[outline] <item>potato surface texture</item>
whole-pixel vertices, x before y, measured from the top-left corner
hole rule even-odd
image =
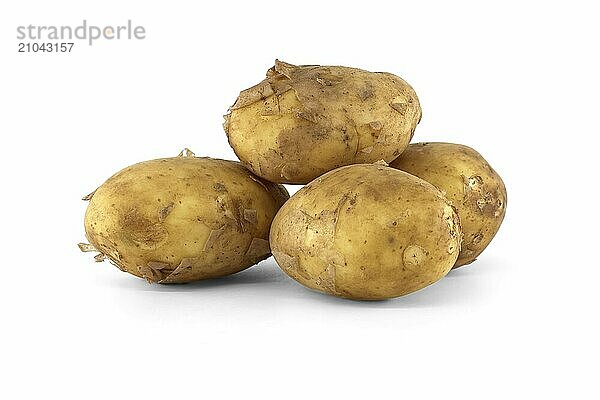
[[[425,180],[439,188],[457,209],[463,230],[464,236],[460,254],[456,263],[457,267],[473,262],[490,243],[497,232],[505,216],[507,197],[506,188],[501,178],[481,155],[473,149],[463,145],[447,143],[418,143],[410,145],[400,157],[392,162],[390,166],[408,172]]]
[[[280,267],[291,277],[307,287],[329,294],[352,299],[375,300],[397,297],[416,291],[440,279],[453,267],[460,250],[461,230],[457,215],[451,205],[434,186],[410,174],[377,164],[363,164],[342,167],[317,178],[293,195],[278,212],[271,227],[270,240],[273,254]]]
[[[178,283],[223,276],[240,271],[270,256],[268,237],[270,225],[278,209],[289,196],[283,186],[263,181],[253,175],[237,162],[189,156],[181,156],[142,162],[124,169],[110,178],[92,194],[85,216],[86,236],[93,247],[122,270],[152,282],[165,283]]]
[[[410,85],[396,75],[337,66],[296,66],[276,60],[275,66],[268,70],[266,79],[257,85],[242,92],[226,116],[224,126],[230,144],[243,164],[259,176],[272,182],[304,184],[321,175],[340,166],[361,163],[371,163],[382,159],[389,162],[396,158],[407,146],[421,117],[421,108],[416,94]]]

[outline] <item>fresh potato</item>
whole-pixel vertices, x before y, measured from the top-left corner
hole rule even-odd
[[[442,278],[454,265],[460,250],[461,229],[457,214],[439,190],[432,185],[412,175],[385,166],[373,164],[363,164],[342,167],[323,175],[302,188],[285,203],[276,216],[271,227],[270,241],[273,254],[280,267],[290,276],[307,287],[333,295],[347,298],[373,300],[397,297],[420,289]]]
[[[463,230],[464,236],[460,254],[456,263],[457,267],[473,262],[489,244],[497,232],[505,215],[507,196],[505,185],[500,177],[477,151],[464,145],[445,143],[419,143],[410,145],[407,149],[399,158],[392,162],[390,166],[408,172],[425,180],[439,188],[457,209]]]
[[[268,70],[266,79],[257,85],[241,92],[237,100],[225,117],[224,127],[231,145],[241,162],[256,174],[272,182],[304,184],[326,172],[341,166],[359,163],[371,163],[382,159],[388,162],[394,159],[406,148],[421,117],[421,110],[418,99],[413,89],[403,79],[388,73],[375,73],[353,68],[333,66],[296,66],[276,60],[274,67]]]
[[[254,176],[237,162],[215,159],[194,157],[192,153],[183,153],[178,157],[146,161],[126,168],[111,177],[87,198],[90,202],[85,215],[85,232],[91,245],[81,245],[82,250],[98,251],[97,261],[107,258],[122,270],[152,282],[165,283],[177,283],[223,276],[243,270],[268,257],[270,253],[268,238],[270,225],[277,211],[289,196],[283,186],[264,181]]]

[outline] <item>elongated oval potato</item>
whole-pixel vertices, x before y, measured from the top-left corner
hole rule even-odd
[[[296,66],[276,60],[274,67],[268,70],[266,79],[257,85],[241,92],[237,100],[225,117],[224,127],[231,146],[242,163],[256,174],[272,182],[304,184],[326,172],[341,166],[359,163],[371,163],[382,159],[389,162],[397,157],[407,146],[421,117],[421,108],[416,94],[410,85],[400,78],[391,74],[336,66]]]
[[[418,290],[439,280],[452,268],[459,254],[461,232],[459,220],[453,208],[439,191],[432,185],[412,175],[382,165],[363,164],[338,168],[316,179],[301,189],[288,200],[276,215],[271,228],[270,241],[273,254],[280,267],[291,277],[307,287],[332,295],[354,299],[376,300],[401,296]]]
[[[402,155],[389,166],[408,172],[425,180],[439,188],[457,209],[463,230],[464,236],[460,254],[456,263],[457,267],[473,262],[489,244],[497,232],[505,216],[507,197],[506,188],[501,178],[480,154],[472,148],[460,144],[442,143],[418,143],[410,145]]]
[[[283,186],[264,181],[254,176],[237,162],[207,158],[198,158],[186,153],[174,158],[165,158],[139,163],[124,169],[111,177],[92,194],[85,216],[85,233],[91,245],[88,249],[100,252],[98,259],[107,258],[122,270],[152,282],[165,283],[177,283],[223,276],[243,270],[270,256],[268,240],[270,225],[277,211],[289,196]]]

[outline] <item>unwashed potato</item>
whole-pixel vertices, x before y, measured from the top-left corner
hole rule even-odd
[[[371,163],[379,160],[392,161],[406,148],[421,117],[421,110],[417,96],[409,84],[400,78],[389,73],[364,71],[359,69],[336,66],[297,66],[276,60],[273,68],[268,70],[266,79],[257,85],[241,92],[237,100],[225,117],[224,127],[230,144],[243,164],[256,174],[272,182],[304,184],[326,172],[341,166],[359,163]]]
[[[439,188],[457,209],[463,230],[464,236],[460,254],[456,263],[457,267],[473,262],[489,244],[497,232],[505,215],[507,199],[506,188],[501,178],[478,152],[471,148],[463,145],[447,143],[418,143],[410,145],[402,155],[389,166],[408,172],[425,180]]]
[[[178,157],[160,159],[139,163],[124,169],[111,177],[86,199],[90,200],[85,217],[85,233],[91,245],[79,245],[84,250],[101,252],[95,259],[100,260],[107,258],[122,270],[152,282],[165,283],[177,283],[228,275],[252,266],[270,255],[268,237],[270,225],[277,211],[289,196],[283,186],[264,181],[254,176],[237,162],[215,159],[194,157],[192,152],[185,151]]]
[[[416,291],[442,278],[454,265],[460,250],[461,229],[457,214],[439,190],[432,185],[412,175],[385,166],[373,164],[362,164],[342,167],[317,178],[293,195],[278,212],[271,227],[270,241],[273,254],[280,267],[290,276],[305,286],[332,295],[354,299],[376,300],[395,297]]]

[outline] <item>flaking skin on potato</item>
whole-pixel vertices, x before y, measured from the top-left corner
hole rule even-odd
[[[411,144],[400,157],[392,162],[390,166],[413,174],[431,183],[441,190],[457,210],[463,228],[464,238],[460,254],[455,267],[463,266],[472,262],[480,255],[493,239],[500,227],[505,215],[507,202],[507,193],[504,183],[499,175],[479,153],[470,147],[458,144],[432,142]]]
[[[460,251],[461,229],[457,214],[442,193],[432,185],[410,174],[378,164],[361,164],[338,168],[314,180],[291,197],[278,212],[271,227],[270,240],[273,255],[284,272],[306,287],[332,295],[346,298],[364,300],[378,300],[401,296],[428,286],[446,275],[454,264]]]
[[[97,251],[96,261],[107,259],[122,270],[151,282],[164,283],[180,283],[228,275],[252,266],[270,255],[268,236],[271,222],[279,208],[290,197],[284,187],[263,180],[253,175],[238,162],[196,157],[186,149],[180,156],[142,162],[126,168],[112,176],[95,191],[84,199],[89,201],[84,221],[86,236],[90,244],[80,244],[82,251]]]
[[[266,79],[241,93],[225,118],[224,128],[230,144],[243,164],[257,175],[272,182],[299,184],[304,184],[321,175],[340,166],[361,163],[370,163],[380,160],[391,161],[401,154],[408,144],[421,117],[421,108],[416,94],[410,85],[400,78],[389,73],[364,71],[359,69],[337,66],[298,66],[276,60],[274,66],[268,70]]]

